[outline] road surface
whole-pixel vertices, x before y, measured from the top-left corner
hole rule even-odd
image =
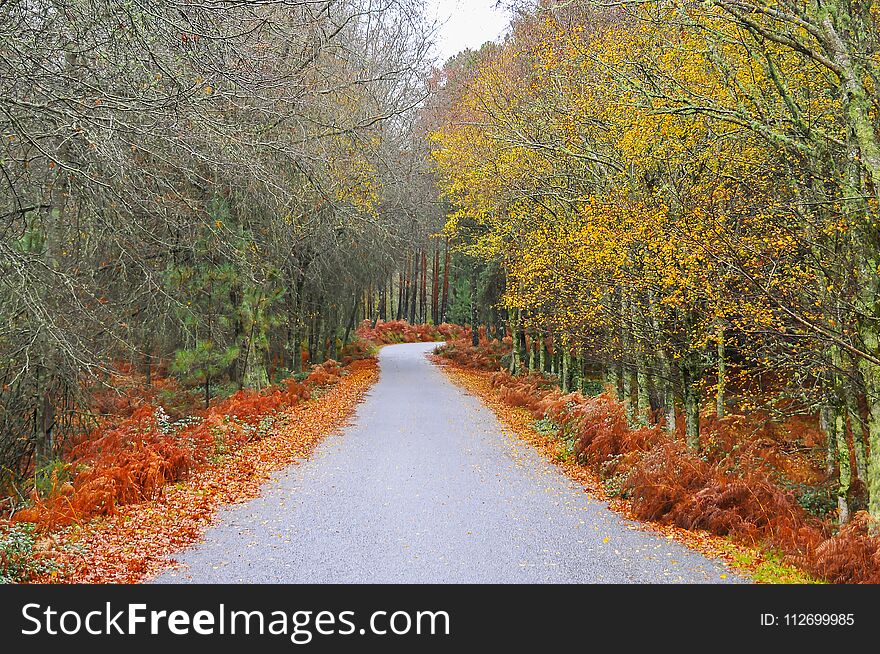
[[[347,429],[326,439],[310,459],[279,472],[265,485],[258,499],[222,509],[202,543],[176,556],[182,568],[163,573],[155,581],[163,583],[322,583],[545,583],[586,582],[633,583],[741,581],[718,564],[677,543],[638,529],[596,501],[526,444],[504,431],[492,412],[477,399],[456,386],[424,357],[435,344],[404,344],[385,347],[380,354],[381,375]]]

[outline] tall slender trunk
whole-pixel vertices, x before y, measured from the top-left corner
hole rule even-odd
[[[619,396],[617,384],[616,370],[617,366],[612,361],[600,363],[601,369],[601,378],[603,382],[603,391],[614,390],[614,397],[619,400]]]
[[[631,351],[630,312],[628,300],[625,289],[621,290],[620,301],[621,306],[620,317],[621,321],[620,328],[621,358],[623,369],[623,377],[622,400],[628,424],[632,424],[633,420],[632,385],[632,372],[628,363]]]
[[[409,315],[411,276],[411,263],[409,254],[407,254],[406,263],[404,270],[403,283],[403,289],[402,296],[403,302],[402,315],[403,319],[408,320]]]
[[[859,447],[857,441],[862,439],[861,421],[856,404],[850,380],[844,371],[844,357],[840,347],[834,344],[830,349],[832,366],[834,370],[832,380],[835,393],[835,401],[833,419],[838,469],[838,516],[840,524],[848,522],[850,514],[849,505],[849,494],[853,479],[853,474],[850,449],[856,452],[857,476],[860,469],[864,470],[864,449]],[[851,415],[849,426],[846,419]],[[867,477],[866,472],[861,473]]]
[[[431,320],[434,325],[439,324],[439,290],[438,286],[439,282],[439,248],[435,242],[432,272],[432,283],[431,306]]]
[[[511,361],[510,372],[517,375],[523,371],[523,344],[525,340],[523,330],[523,324],[522,311],[518,309],[511,314]]]
[[[696,453],[700,451],[700,427],[699,422],[700,400],[700,376],[692,365],[685,364],[681,366],[682,386],[684,397],[685,425],[686,442],[689,449]]]
[[[536,346],[538,349],[538,368],[542,374],[546,372],[546,348],[545,339],[543,338],[543,334],[538,336]]]
[[[636,423],[642,426],[648,425],[651,411],[648,375],[646,367],[644,352],[637,357],[636,368],[637,394],[637,408]]]
[[[847,383],[845,390],[845,403],[852,436],[852,442],[856,468],[856,477],[867,485],[868,481],[865,439],[865,431],[861,414],[858,405],[856,394],[851,384]]]
[[[442,300],[440,314],[440,322],[446,322],[448,306],[449,284],[449,269],[450,263],[449,242],[449,238],[447,235],[445,242],[445,249],[443,273]]]
[[[409,319],[410,324],[416,324],[417,316],[417,307],[420,272],[419,265],[420,261],[417,252],[413,254],[413,268],[410,282],[411,290],[410,288],[411,294],[409,302]]]
[[[302,308],[304,304],[302,294],[304,279],[300,279],[297,284],[297,293],[296,291],[297,304],[292,331],[292,340],[290,349],[291,363],[290,369],[295,373],[302,373],[302,347],[303,331],[304,325]]]
[[[249,318],[248,333],[245,341],[244,356],[243,387],[250,389],[260,390],[268,386],[270,382],[268,371],[268,340],[265,316],[267,298],[259,291],[251,300],[251,314]]]
[[[38,408],[34,412],[33,422],[35,435],[35,466],[39,469],[50,463],[54,457],[54,429],[56,421],[56,411],[49,387],[51,380],[51,375],[46,375],[44,384],[37,403]],[[40,379],[39,373],[35,378]]]
[[[865,57],[858,53],[861,47],[854,39],[864,32],[863,25],[857,21],[859,13],[837,3],[830,3],[828,14],[821,24],[825,44],[838,70],[845,117],[849,127],[848,136],[852,146],[849,159],[853,168],[844,197],[857,198],[871,196],[875,201],[880,191],[880,139],[875,128],[873,94],[866,81],[871,77],[865,71]],[[872,208],[868,202],[861,202],[859,208],[863,218],[858,229],[850,230],[856,263],[859,310],[864,317],[859,320],[858,328],[865,351],[876,355],[880,350],[880,336],[876,320],[880,312],[880,278],[878,274],[877,223],[876,208]],[[868,512],[871,518],[870,530],[874,534],[880,533],[880,398],[880,366],[863,358],[858,362],[868,403],[868,455],[866,463],[868,494]],[[871,181],[866,185],[861,172]]]
[[[847,432],[844,408],[838,406],[835,410],[834,422],[839,474],[838,494],[838,516],[839,524],[846,524],[849,520],[849,509],[848,496],[852,480],[852,473],[850,461],[850,453],[847,441]]]
[[[568,394],[571,390],[571,355],[569,339],[567,334],[564,334],[561,341],[562,351],[562,362],[561,385],[562,392]]]
[[[420,323],[424,324],[428,322],[427,307],[427,253],[422,249],[421,258],[421,271],[420,294]]]
[[[511,331],[511,352],[510,357],[509,372],[515,375],[520,371],[521,365],[519,358],[519,349],[518,345],[519,327],[516,316],[518,312],[514,312],[511,317],[511,323],[510,327]]]
[[[657,310],[657,303],[653,293],[649,292],[647,296],[648,305],[647,310],[650,317],[650,322],[653,333],[653,342],[659,368],[659,374],[655,376],[655,382],[662,404],[664,415],[664,429],[670,433],[676,433],[676,397],[675,386],[676,372],[669,356],[664,346],[664,336],[661,322]]]
[[[474,261],[471,266],[470,293],[470,313],[472,334],[471,336],[473,348],[479,346],[479,332],[477,306],[477,293],[478,271],[476,262]]]
[[[316,335],[316,346],[315,359],[314,363],[321,363],[327,359],[327,340],[325,330],[326,323],[323,311],[322,311],[317,324]]]
[[[318,319],[317,315],[313,314],[310,323],[308,346],[309,362],[311,364],[317,363],[318,355],[318,330],[319,332],[318,323]]]
[[[395,299],[394,286],[394,275],[393,273],[388,276],[387,283],[386,297],[387,301],[387,314],[382,320],[390,320],[395,314],[394,297]]]
[[[379,287],[379,294],[377,312],[378,318],[385,321],[386,311],[386,284],[384,278]]]
[[[582,394],[586,395],[587,391],[588,375],[587,351],[585,346],[581,345],[579,349],[578,363],[579,377],[579,389]]]
[[[527,336],[528,364],[528,369],[530,373],[535,372],[537,363],[537,342],[532,333]]]
[[[342,342],[343,348],[349,341],[350,335],[354,328],[358,309],[361,303],[361,292],[359,289],[354,296],[354,302],[345,329],[344,336]]]
[[[880,367],[865,361],[861,361],[860,366],[865,385],[865,389],[868,400],[869,417],[868,424],[868,451],[866,463],[866,472],[868,491],[868,512],[872,520],[870,525],[871,533],[876,534],[880,531],[880,400],[877,399],[880,392]],[[874,343],[866,343],[866,346],[871,347],[871,351],[876,352],[878,343],[875,335]]]
[[[665,427],[668,432],[672,433],[676,433],[676,404],[674,376],[674,372],[671,365],[667,363],[666,368],[667,374],[664,397],[665,421]]]
[[[642,345],[644,339],[643,335],[644,329],[640,329],[638,333],[643,338],[636,338],[637,316],[638,307],[636,302],[630,299],[629,306],[629,321],[631,334],[630,339],[630,346],[634,355],[634,371],[636,390],[636,405],[634,413],[634,423],[645,427],[649,422],[650,410],[650,401],[648,383],[648,377],[646,365],[646,353]]]
[[[299,372],[298,365],[301,367],[300,347],[299,343],[300,333],[299,304],[301,304],[301,283],[299,279],[295,279],[293,271],[288,265],[286,272],[286,287],[285,291],[286,309],[286,342],[283,350],[286,360],[286,368],[295,372]]]
[[[399,321],[403,316],[403,300],[404,278],[404,273],[401,269],[398,273],[397,304],[397,310],[395,315],[395,319]]]

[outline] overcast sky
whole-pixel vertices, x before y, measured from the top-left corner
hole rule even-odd
[[[508,24],[508,14],[503,8],[495,8],[496,0],[426,0],[426,14],[429,21],[437,20],[441,25],[436,40],[440,63],[466,48],[477,49],[488,40],[495,40],[502,36]]]

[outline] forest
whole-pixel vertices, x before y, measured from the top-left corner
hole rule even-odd
[[[0,320],[0,456],[7,482],[48,464],[67,437],[89,426],[88,394],[111,383],[120,365],[145,377],[172,374],[187,387],[200,387],[205,403],[239,388],[259,389],[302,370],[303,351],[313,363],[336,357],[375,298],[382,297],[381,316],[426,320],[417,282],[431,264],[436,276],[439,251],[428,239],[439,223],[427,185],[425,147],[415,138],[421,128],[416,109],[425,99],[425,29],[415,7],[407,3],[345,2],[209,3],[195,7],[186,2],[20,2],[2,2],[2,174],[3,221]],[[403,303],[387,296],[395,274],[411,264]]]
[[[0,490],[4,529],[26,523],[48,532],[144,500],[271,427],[273,412],[323,394],[390,342],[446,340],[438,355],[454,364],[496,372],[495,389],[565,441],[578,464],[594,468],[613,493],[633,501],[638,517],[707,531],[778,551],[812,574],[835,582],[880,580],[880,4],[779,0],[639,1],[519,0],[507,3],[512,22],[505,38],[438,63],[430,54],[437,27],[425,18],[422,0],[293,0],[239,1],[0,0]]]
[[[714,1],[706,3],[544,3],[518,17],[506,42],[463,55],[446,67],[447,116],[431,137],[441,191],[451,205],[445,229],[471,257],[500,271],[512,353],[501,362],[513,373],[553,372],[563,393],[611,388],[622,406],[627,432],[662,424],[686,449],[665,443],[667,459],[636,469],[650,489],[625,476],[647,517],[772,540],[799,558],[812,556],[822,539],[805,537],[810,516],[793,517],[801,509],[839,526],[858,521],[848,534],[875,535],[880,517],[880,403],[878,345],[878,195],[880,176],[877,4]],[[599,451],[581,423],[580,454],[604,466],[654,447],[643,441]],[[858,540],[860,566],[877,566],[876,542]],[[778,504],[777,515],[758,517],[743,506],[751,501]],[[762,497],[754,472],[767,467],[768,494]],[[677,515],[675,492],[698,498]],[[533,406],[539,416],[548,406],[520,397],[518,403]],[[828,541],[825,547],[846,556],[842,542]],[[728,484],[733,476],[747,479],[737,490]],[[768,488],[787,490],[789,501]]]

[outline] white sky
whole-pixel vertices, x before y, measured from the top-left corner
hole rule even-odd
[[[496,0],[425,0],[425,14],[430,23],[436,20],[439,24],[439,32],[436,37],[436,49],[440,64],[450,57],[467,48],[477,49],[487,41],[496,40],[504,34],[510,17],[502,7],[495,8]]]

